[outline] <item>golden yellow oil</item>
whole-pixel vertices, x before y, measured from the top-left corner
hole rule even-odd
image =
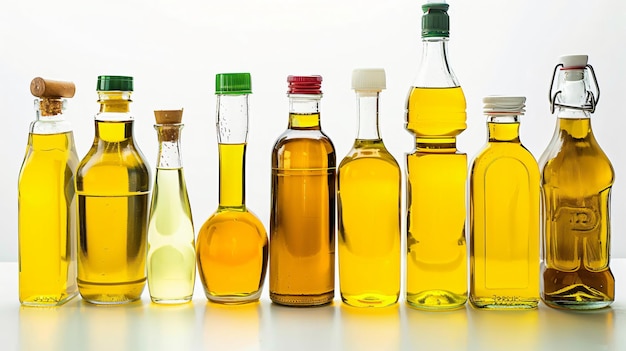
[[[283,305],[306,306],[323,305],[331,302],[334,296],[335,224],[335,179],[336,175],[335,152],[331,141],[319,131],[319,114],[300,115],[290,114],[291,127],[300,131],[281,137],[275,144],[272,155],[272,199],[270,221],[270,295],[272,301]],[[301,138],[299,132],[304,132]]]
[[[246,144],[219,144],[220,162],[220,207],[204,224],[198,233],[197,246],[197,258],[199,273],[207,298],[215,302],[228,303],[242,303],[257,300],[260,296],[267,268],[268,250],[267,234],[263,225],[257,217],[244,206],[244,171],[243,164]]]
[[[182,168],[157,168],[150,213],[148,229],[147,275],[149,291],[152,301],[162,303],[179,303],[191,300],[193,294],[196,274],[195,235],[187,191]]]
[[[407,102],[407,127],[416,137],[416,150],[407,156],[407,297],[407,303],[414,308],[435,310],[459,308],[467,301],[467,258],[465,234],[467,161],[466,155],[456,150],[456,136],[466,128],[465,100],[462,88],[421,88],[413,87]]]
[[[578,309],[590,309],[608,306],[614,299],[615,282],[609,267],[609,247],[610,231],[609,208],[610,190],[614,180],[614,172],[610,162],[592,134],[589,118],[569,119],[559,117],[557,130],[560,149],[548,155],[542,167],[542,181],[544,221],[544,253],[542,298],[549,306]]]
[[[19,175],[18,188],[19,276],[19,301],[25,305],[61,305],[77,295],[76,276],[76,202],[74,180],[78,160],[72,132],[45,135],[30,133],[26,155]]]
[[[401,238],[400,225],[401,174],[398,164],[385,147],[381,139],[376,140],[356,140],[352,150],[341,163],[337,172],[337,182],[339,270],[340,287],[342,300],[349,305],[361,307],[372,306],[382,307],[397,303],[400,291],[400,242]]]
[[[146,277],[145,269],[149,181],[150,176],[146,161],[132,139],[132,121],[124,121],[118,122],[97,120],[94,144],[80,164],[77,172],[76,183],[78,198],[79,245],[78,250],[78,285],[82,298],[89,302],[103,304],[116,304],[129,302],[139,299],[145,285]]]
[[[470,266],[470,301],[475,307],[491,309],[508,308],[515,309],[536,308],[539,300],[540,179],[538,165],[532,154],[520,144],[518,135],[519,123],[493,123],[488,123],[490,139],[487,145],[476,157],[471,167],[470,182]]]

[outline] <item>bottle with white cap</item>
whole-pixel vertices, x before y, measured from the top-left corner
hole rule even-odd
[[[539,299],[539,275],[540,187],[539,183],[540,177],[537,162],[534,157],[522,144],[519,137],[520,117],[524,113],[525,97],[511,96],[488,96],[483,99],[484,112],[487,117],[487,125],[488,141],[473,161],[470,170],[469,190],[470,194],[470,223],[469,227],[470,249],[470,301],[476,308],[493,309],[531,309],[537,307]]]
[[[358,131],[356,139],[351,149],[339,165],[337,175],[338,184],[339,272],[341,295],[343,302],[349,305],[359,307],[382,307],[391,305],[397,302],[400,290],[400,243],[401,239],[400,226],[401,173],[398,163],[386,148],[380,134],[378,122],[379,93],[386,87],[386,78],[384,69],[355,69],[352,74],[352,88],[356,91]]]
[[[557,122],[555,132],[551,141],[540,160],[543,209],[542,229],[543,249],[542,272],[543,276],[541,296],[544,302],[551,307],[570,309],[594,309],[606,307],[613,302],[615,285],[614,278],[609,268],[610,250],[610,194],[614,179],[614,171],[610,161],[599,145],[592,132],[590,117],[595,111],[600,94],[594,70],[587,62],[587,55],[562,56],[555,69],[549,95],[552,111],[557,110]]]

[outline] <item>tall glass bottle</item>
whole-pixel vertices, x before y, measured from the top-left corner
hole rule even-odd
[[[182,165],[180,134],[183,127],[182,120],[183,109],[179,110],[162,110],[154,111],[159,144],[158,163],[151,203],[148,225],[147,277],[150,295],[153,302],[166,304],[187,302],[191,300],[194,289],[196,270],[195,247],[195,234],[193,226],[192,217]]]
[[[207,298],[213,302],[224,303],[244,303],[258,300],[261,294],[266,272],[268,256],[268,242],[266,230],[261,222],[245,205],[245,155],[247,143],[248,123],[248,98],[251,93],[251,81],[249,73],[226,73],[216,75],[217,114],[216,126],[218,138],[219,162],[219,205],[217,211],[207,220],[199,231],[197,243],[197,257],[199,273]]]
[[[488,137],[487,143],[472,162],[469,182],[470,200],[470,301],[476,308],[495,309],[507,308],[514,309],[536,308],[539,300],[539,227],[540,199],[539,170],[535,158],[521,143],[519,136],[519,117],[524,111],[525,97],[490,96],[483,99],[485,113],[487,117]]]
[[[78,225],[79,229],[78,252],[78,290],[85,301],[97,304],[123,304],[140,299],[146,280],[146,240],[150,176],[148,164],[135,142],[133,135],[134,119],[130,112],[130,97],[133,90],[133,78],[125,76],[99,76],[97,86],[100,108],[95,117],[95,136],[92,146],[79,165],[76,178],[76,188],[78,195]]]
[[[381,69],[357,69],[352,72],[352,88],[356,91],[357,102],[358,133],[352,148],[340,164],[337,170],[339,274],[342,300],[348,305],[360,307],[382,307],[397,303],[400,291],[400,225],[401,173],[397,162],[385,147],[378,128],[378,102],[379,94],[386,86],[385,70]]]
[[[71,124],[64,119],[63,112],[67,101],[63,98],[70,98],[74,96],[75,88],[73,83],[47,80],[37,77],[31,83],[31,93],[36,96],[35,103],[36,119],[30,125],[27,148],[19,176],[18,186],[19,288],[19,300],[23,305],[38,306],[49,306],[62,305],[77,295],[76,276],[76,224],[74,179],[78,162]]]
[[[270,223],[270,297],[274,303],[295,306],[316,306],[330,303],[334,296],[335,222],[335,184],[336,162],[334,146],[329,138],[322,132],[320,122],[321,76],[288,76],[289,121],[287,130],[277,139],[272,152],[272,193]]]
[[[614,170],[607,156],[601,149],[592,132],[590,116],[594,111],[600,95],[595,74],[585,55],[561,56],[560,62],[555,68],[552,85],[558,72],[555,91],[550,87],[550,99],[553,111],[558,106],[556,129],[552,139],[540,160],[542,193],[543,225],[542,300],[551,307],[573,309],[593,309],[605,307],[614,301],[615,282],[609,266],[610,254],[610,193],[614,178]],[[595,93],[591,88],[593,82]]]
[[[410,306],[420,309],[442,310],[461,307],[467,301],[467,259],[465,235],[467,159],[466,154],[458,151],[456,147],[456,138],[466,127],[465,99],[464,94],[448,63],[447,46],[449,31],[448,5],[444,3],[429,3],[421,6],[425,13],[422,18],[422,55],[416,81],[409,94],[406,107],[406,129],[416,137],[415,151],[407,156],[407,301]]]

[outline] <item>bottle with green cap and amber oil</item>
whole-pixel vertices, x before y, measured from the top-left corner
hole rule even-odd
[[[76,278],[76,199],[74,185],[74,179],[78,161],[71,124],[64,118],[63,112],[68,98],[74,97],[75,87],[73,83],[48,80],[36,77],[31,83],[31,93],[38,98],[35,101],[36,119],[31,123],[25,157],[19,174],[18,187],[19,285],[19,299],[22,304],[28,306],[51,306],[62,305],[77,295]]]
[[[146,280],[146,244],[150,178],[148,163],[136,144],[133,135],[134,119],[130,112],[131,95],[133,91],[133,78],[125,76],[99,76],[97,86],[100,108],[95,117],[95,137],[91,148],[79,164],[76,179],[76,188],[78,196],[78,225],[79,229],[78,252],[78,290],[85,301],[96,304],[123,304],[140,299]]]
[[[216,75],[217,114],[216,126],[218,138],[219,162],[219,204],[217,210],[203,225],[198,234],[196,251],[199,274],[207,297],[210,301],[227,304],[234,304],[251,302],[259,299],[266,274],[268,255],[268,240],[266,231],[260,220],[245,206],[245,157],[248,129],[248,99],[251,92],[251,79],[249,73],[226,73]]]
[[[429,310],[439,310],[459,308],[467,301],[467,260],[465,231],[467,162],[466,154],[456,149],[456,137],[466,129],[466,104],[463,91],[449,65],[447,46],[449,35],[449,18],[447,12],[449,5],[444,3],[429,3],[421,6],[425,13],[422,18],[422,55],[416,80],[409,93],[406,105],[406,129],[415,136],[416,143],[414,151],[406,156],[407,174],[407,257],[406,261],[407,287],[407,303],[414,308]]]
[[[356,91],[358,127],[357,137],[350,151],[340,164],[337,171],[338,235],[338,256],[340,287],[342,300],[349,305],[359,307],[382,307],[391,305],[397,302],[400,291],[400,280],[401,230],[400,226],[401,172],[397,162],[386,148],[380,135],[378,124],[379,93],[386,88],[386,78],[384,69],[355,69],[352,74],[352,88]]]

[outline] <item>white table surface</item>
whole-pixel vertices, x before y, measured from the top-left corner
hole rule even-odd
[[[193,302],[184,305],[164,306],[151,304],[146,287],[141,302],[120,306],[93,306],[77,298],[60,307],[54,308],[20,307],[17,290],[17,263],[0,263],[0,350],[269,350],[594,350],[626,350],[626,259],[613,259],[610,266],[616,278],[616,300],[610,308],[591,312],[575,312],[554,310],[542,304],[535,311],[480,311],[468,306],[460,310],[448,312],[425,312],[409,308],[403,299],[394,307],[382,309],[355,309],[342,304],[338,296],[331,306],[312,308],[290,308],[272,304],[268,297],[267,282],[260,303],[232,306],[223,306],[207,302],[200,285],[196,286]]]

